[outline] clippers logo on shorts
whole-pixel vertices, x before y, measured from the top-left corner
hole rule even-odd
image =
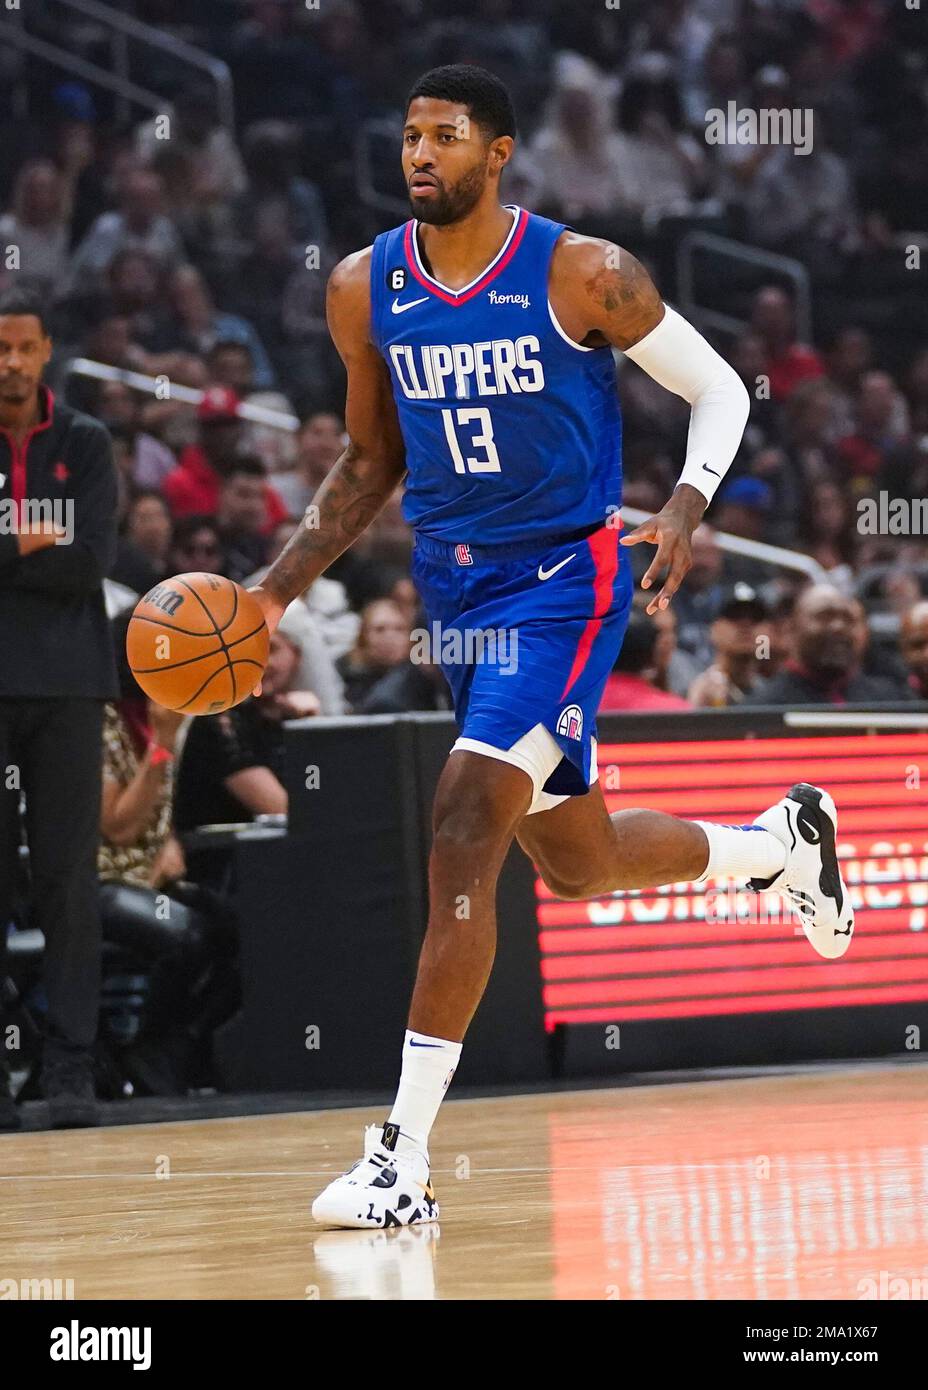
[[[472,565],[473,561],[469,546],[465,544],[458,544],[455,549],[455,557],[457,564],[463,566]]]
[[[579,706],[573,704],[566,707],[559,716],[557,724],[557,733],[562,736],[577,740],[581,740],[583,725],[583,713]]]

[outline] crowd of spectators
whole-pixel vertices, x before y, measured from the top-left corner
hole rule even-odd
[[[924,32],[908,7],[873,0],[624,0],[620,8],[539,0],[388,0],[376,6],[332,0],[317,9],[271,0],[136,0],[135,15],[226,60],[234,80],[236,127],[222,124],[213,92],[160,52],[146,56],[145,81],[166,93],[164,115],[122,121],[110,97],[30,60],[28,83],[45,119],[22,121],[8,59],[8,140],[0,160],[0,248],[18,247],[18,257],[0,257],[0,282],[38,285],[52,309],[57,345],[52,386],[109,425],[120,475],[121,541],[108,592],[113,614],[168,574],[203,568],[252,584],[280,551],[343,446],[344,379],[323,319],[325,275],[338,258],[404,217],[397,144],[389,142],[410,80],[440,61],[480,61],[510,84],[522,129],[506,192],[525,206],[628,245],[649,264],[668,300],[677,294],[675,251],[687,230],[705,228],[801,261],[811,278],[812,332],[803,342],[790,282],[759,266],[705,281],[702,297],[740,326],[716,339],[747,385],[753,404],[743,448],[694,544],[695,565],[671,612],[651,620],[639,606],[602,708],[622,709],[926,698],[928,536],[863,526],[861,501],[928,496],[928,311],[919,256],[928,253],[928,70]],[[449,708],[448,691],[437,668],[410,663],[410,631],[423,620],[409,575],[411,540],[396,498],[357,545],[305,594],[273,660],[293,670],[257,712],[245,708],[201,738],[203,768],[222,785],[211,807],[251,815],[280,799],[270,784],[245,790],[235,763],[245,745],[271,748],[284,712],[336,714]],[[625,426],[626,503],[656,511],[672,490],[685,450],[688,410],[617,353]],[[809,148],[737,140],[738,112],[768,108],[810,113]],[[803,551],[821,566],[815,586],[718,546],[717,531]],[[70,372],[77,356],[204,392],[200,404]],[[99,37],[81,25],[65,39],[90,59]],[[299,420],[297,430],[250,417],[251,405]],[[707,140],[708,112],[724,112],[726,142]]]

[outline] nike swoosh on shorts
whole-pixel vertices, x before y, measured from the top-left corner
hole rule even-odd
[[[552,576],[576,557],[576,552],[549,569],[546,572],[541,564],[538,568],[538,576],[539,580],[544,581]]]

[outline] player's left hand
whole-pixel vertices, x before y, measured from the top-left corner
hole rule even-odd
[[[706,505],[705,500],[695,489],[687,486],[679,488],[659,513],[619,539],[622,545],[630,546],[646,542],[657,545],[658,549],[641,582],[642,589],[650,589],[666,570],[666,577],[660,590],[647,606],[646,611],[651,616],[660,609],[666,609],[692,565],[692,534],[699,522]]]

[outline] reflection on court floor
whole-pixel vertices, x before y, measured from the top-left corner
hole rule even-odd
[[[327,1111],[0,1137],[0,1245],[4,1280],[73,1281],[75,1298],[496,1299],[928,1298],[928,1068],[915,1059],[908,1063],[812,1069],[742,1079],[447,1102],[433,1137],[433,1174],[442,1211],[440,1224],[406,1230],[330,1232],[315,1227],[308,1208],[315,1192],[359,1155],[364,1125],[380,1117],[367,1110]]]

